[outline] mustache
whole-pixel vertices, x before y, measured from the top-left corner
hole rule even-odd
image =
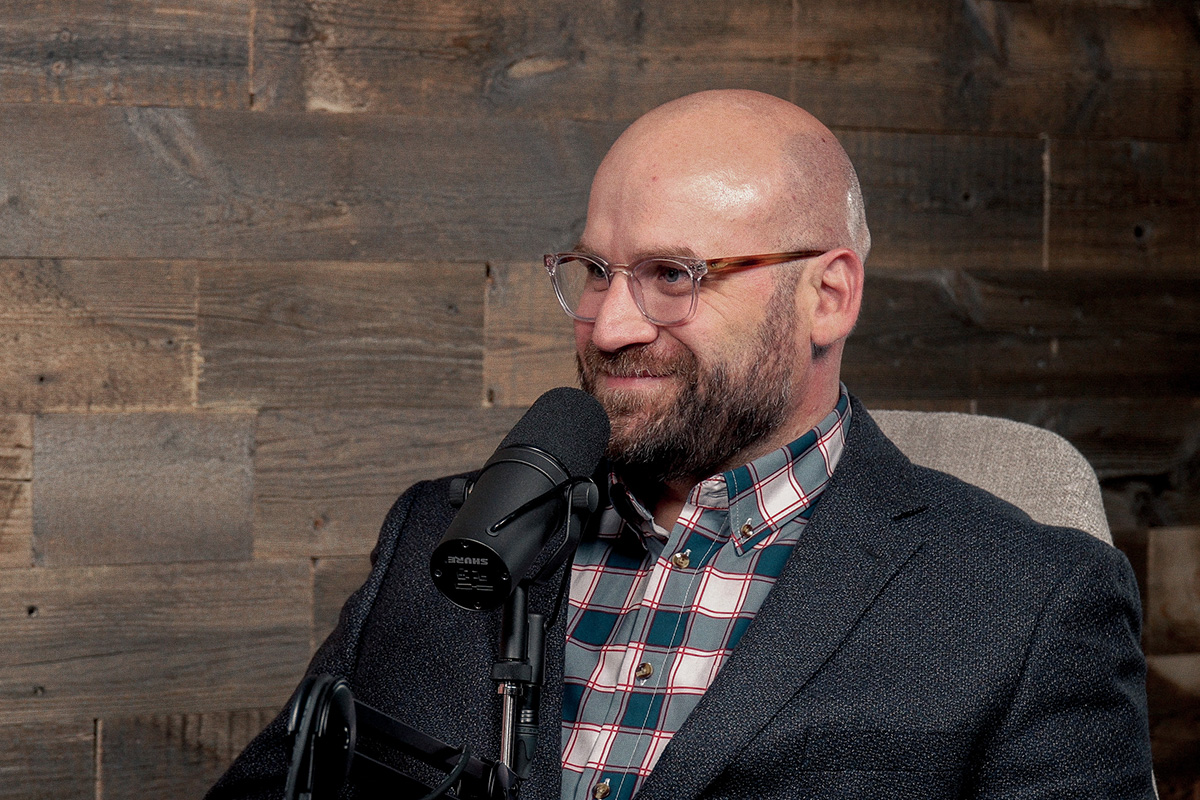
[[[580,358],[582,372],[589,377],[602,374],[614,377],[661,377],[680,375],[690,379],[696,375],[698,366],[694,355],[687,351],[672,355],[657,353],[647,349],[644,345],[631,346],[612,353],[600,351],[593,343],[588,342]]]

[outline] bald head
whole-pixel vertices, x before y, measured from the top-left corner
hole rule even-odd
[[[625,215],[656,214],[664,209],[646,208],[645,198],[654,196],[658,206],[665,195],[678,209],[706,213],[741,231],[754,225],[769,237],[762,244],[768,250],[851,248],[865,261],[870,245],[859,182],[848,157],[832,133],[813,116],[789,102],[762,93],[743,90],[715,90],[685,96],[650,111],[630,126],[613,146],[597,173],[589,209],[589,230],[585,240],[598,233],[593,228],[593,218],[621,209]],[[706,252],[703,257],[739,254],[728,252]]]

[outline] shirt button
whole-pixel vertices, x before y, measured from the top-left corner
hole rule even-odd
[[[653,666],[647,662],[642,662],[637,668],[635,672],[635,678],[640,679],[645,679],[650,677],[653,673]]]
[[[592,796],[596,800],[603,800],[608,797],[611,791],[611,787],[607,778],[604,782],[598,783],[593,787]]]
[[[753,528],[752,524],[748,521],[742,525],[740,530],[743,535],[749,535]]]
[[[687,551],[678,552],[673,555],[670,560],[675,567],[682,569],[687,568],[690,564],[690,550],[685,550]]]

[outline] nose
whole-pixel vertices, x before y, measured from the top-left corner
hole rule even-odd
[[[648,344],[657,338],[659,330],[657,326],[646,319],[637,306],[629,274],[623,270],[615,272],[592,326],[590,339],[601,351],[614,352],[633,344]]]

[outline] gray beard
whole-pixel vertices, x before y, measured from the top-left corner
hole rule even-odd
[[[612,353],[602,353],[590,342],[576,362],[582,388],[597,397],[609,415],[613,430],[607,455],[618,473],[634,483],[667,483],[685,479],[696,482],[732,466],[737,454],[780,429],[787,418],[792,391],[792,352],[795,323],[793,291],[776,291],[772,296],[762,324],[743,364],[701,367],[690,350],[671,360],[650,354],[641,344]],[[646,408],[641,397],[618,390],[597,390],[597,374],[630,376],[640,368],[655,374],[675,374],[685,383],[677,396],[658,409]],[[779,289],[791,288],[785,279]]]

